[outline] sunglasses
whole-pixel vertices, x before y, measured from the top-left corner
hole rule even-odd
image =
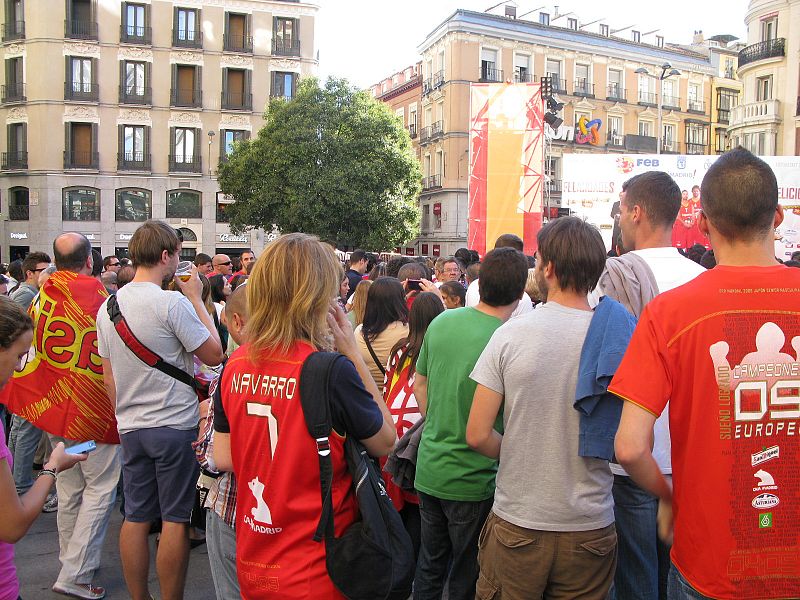
[[[116,263],[109,263],[108,267],[109,266],[112,267],[116,266],[120,266],[122,264],[118,262]]]
[[[219,263],[215,266],[228,266],[232,264],[231,260],[226,262]]]
[[[46,267],[44,268],[32,269],[29,271],[36,273],[46,270],[46,269],[50,267]]]

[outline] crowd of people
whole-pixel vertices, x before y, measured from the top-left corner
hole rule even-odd
[[[149,600],[150,533],[159,529],[155,563],[161,599],[182,599],[191,547],[204,538],[217,599],[344,598],[330,576],[332,549],[319,538],[339,538],[361,517],[344,441],[356,438],[379,466],[385,492],[403,522],[416,568],[412,588],[387,597],[427,600],[562,598],[644,599],[800,597],[799,445],[800,415],[800,273],[774,258],[773,231],[783,218],[773,171],[743,148],[722,155],[709,169],[696,195],[703,203],[691,223],[712,245],[714,264],[700,265],[675,247],[674,232],[687,199],[667,172],[651,171],[626,180],[620,195],[617,242],[609,254],[598,229],[573,216],[552,220],[538,232],[535,256],[525,256],[521,238],[505,233],[483,257],[465,248],[447,257],[380,257],[357,249],[343,266],[331,246],[301,232],[281,235],[258,256],[197,255],[188,275],[180,264],[181,238],[169,224],[153,220],[142,223],[129,242],[129,261],[94,256],[88,239],[75,232],[56,237],[52,253],[33,252],[9,272],[0,301],[0,399],[10,412],[10,437],[0,439],[0,600],[19,598],[12,548],[42,510],[57,510],[61,571],[51,589],[67,596],[97,600],[106,594],[96,578],[109,519],[122,489],[121,561],[128,591],[133,600]],[[333,433],[316,439],[309,431],[300,398],[304,364],[318,350],[341,353],[325,382]],[[331,487],[321,495],[316,455],[331,457]],[[320,535],[323,506],[330,506],[334,526]],[[74,455],[68,450],[91,439],[97,447]]]

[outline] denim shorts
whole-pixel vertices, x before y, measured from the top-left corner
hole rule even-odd
[[[169,522],[189,523],[194,501],[199,469],[191,444],[197,437],[197,429],[179,430],[166,427],[159,427],[131,431],[120,436],[122,455],[123,489],[125,500],[125,519],[132,522],[149,522],[159,519]]]

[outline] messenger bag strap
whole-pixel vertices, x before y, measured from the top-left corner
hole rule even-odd
[[[115,295],[110,295],[107,302],[107,311],[114,326],[121,339],[134,355],[147,365],[158,370],[175,379],[197,390],[200,386],[193,376],[181,369],[169,363],[148,348],[135,336],[121,312]]]
[[[375,364],[383,375],[387,374],[386,373],[386,369],[381,363],[376,354],[368,338],[367,334],[364,333],[362,328],[362,336],[364,340],[368,350]]]
[[[313,540],[319,542],[324,538],[328,541],[334,539],[334,526],[332,497],[333,471],[329,437],[332,429],[329,392],[331,373],[335,362],[344,355],[330,352],[314,352],[307,357],[300,374],[300,401],[309,433],[316,443],[320,472],[320,484],[322,503],[321,515]]]

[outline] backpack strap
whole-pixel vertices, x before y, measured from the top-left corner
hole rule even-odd
[[[147,365],[158,370],[175,379],[191,387],[197,391],[202,386],[192,375],[169,363],[148,348],[135,336],[121,312],[115,295],[110,295],[107,301],[107,311],[116,331],[122,340],[135,356]]]
[[[314,352],[306,358],[300,374],[300,400],[308,431],[316,443],[319,462],[322,511],[319,523],[313,539],[318,542],[325,538],[326,542],[334,538],[334,528],[332,498],[333,468],[331,459],[329,438],[332,428],[329,391],[331,375],[334,365],[343,355],[331,352]]]

